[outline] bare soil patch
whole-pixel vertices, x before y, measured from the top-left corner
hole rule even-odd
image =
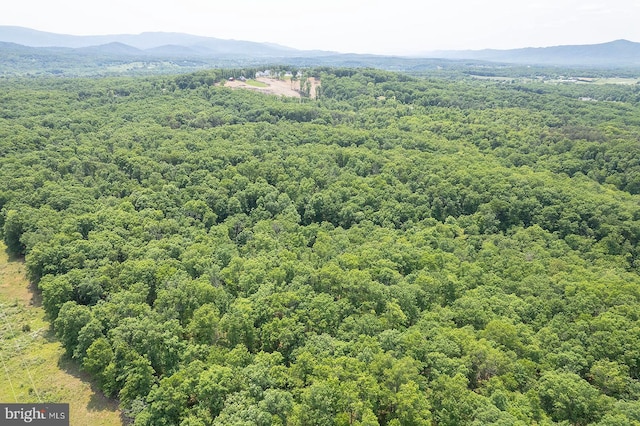
[[[245,82],[239,80],[227,81],[224,82],[224,86],[236,89],[239,88],[257,91],[263,93],[297,98],[301,97],[300,89],[301,81],[297,80],[293,82],[289,79],[282,80],[273,78],[262,77],[255,79],[258,81],[267,85],[266,87],[258,87],[250,85]],[[320,86],[320,80],[315,78],[310,78],[311,85],[310,98],[315,99],[317,91],[317,87]]]

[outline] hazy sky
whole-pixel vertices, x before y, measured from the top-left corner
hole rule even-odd
[[[213,37],[277,43],[301,49],[317,49],[364,53],[405,54],[444,49],[465,49],[535,47],[569,44],[584,44],[599,43],[623,38],[640,42],[640,0],[448,0],[430,1],[408,0],[178,0],[5,0],[0,10],[0,25],[13,25],[60,33],[89,35],[112,34],[135,34],[146,31],[182,32]]]

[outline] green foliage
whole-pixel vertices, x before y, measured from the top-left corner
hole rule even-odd
[[[503,84],[485,80],[422,79],[373,69],[322,69],[308,71],[322,80],[319,99],[286,99],[212,85],[245,70],[212,70],[174,77],[104,79],[0,80],[0,225],[10,254],[24,257],[29,277],[40,289],[44,306],[67,353],[97,380],[103,392],[118,399],[137,425],[324,425],[637,424],[640,420],[640,357],[639,288],[640,199],[638,193],[638,100],[636,87],[553,86],[534,83]]]
[[[3,232],[2,232],[7,249],[12,255],[18,255],[23,254],[25,248],[20,239],[24,230],[24,226],[21,219],[21,215],[15,210],[8,210],[3,218]]]
[[[574,373],[564,373],[548,372],[542,376],[539,385],[539,393],[542,407],[549,413],[554,420],[559,421],[567,420],[573,424],[587,424],[598,420],[611,402],[594,388]]]
[[[61,340],[66,350],[67,355],[71,356],[76,352],[80,337],[80,333],[91,320],[91,311],[87,306],[79,305],[73,301],[68,301],[62,305],[55,320],[54,325],[57,337]],[[86,342],[81,343],[86,344]]]

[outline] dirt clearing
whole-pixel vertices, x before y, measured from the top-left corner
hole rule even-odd
[[[268,94],[299,98],[301,97],[300,89],[301,83],[304,84],[304,81],[297,80],[293,82],[289,79],[282,80],[273,78],[263,77],[253,80],[266,85],[263,88],[256,85],[251,85],[251,81],[243,81],[236,79],[232,81],[225,81],[224,86],[232,88],[239,88],[252,90]],[[311,83],[310,92],[310,98],[315,99],[317,91],[317,87],[320,86],[320,80],[316,78],[310,78],[309,81]]]

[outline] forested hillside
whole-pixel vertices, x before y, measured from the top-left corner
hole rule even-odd
[[[174,77],[99,79],[1,79],[0,88],[0,229],[11,254],[24,255],[28,274],[42,292],[43,303],[68,356],[96,378],[105,393],[117,399],[136,425],[417,425],[640,424],[640,87],[631,86],[554,85],[417,78],[379,71],[326,68],[312,71],[323,83],[318,99],[289,99],[212,85],[227,75],[218,70]]]

